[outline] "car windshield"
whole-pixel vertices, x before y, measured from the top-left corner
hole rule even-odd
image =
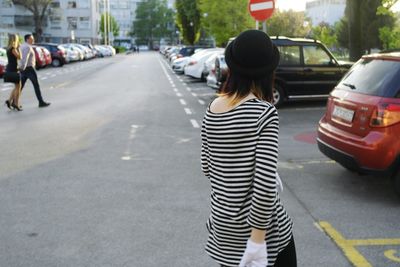
[[[383,97],[400,97],[399,91],[400,89],[400,79],[396,78],[400,76],[400,62],[396,61],[377,59],[365,58],[367,59],[362,59],[353,66],[340,82],[337,87],[343,89],[364,94]]]

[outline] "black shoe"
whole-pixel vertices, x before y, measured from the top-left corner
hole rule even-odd
[[[11,104],[9,100],[6,100],[5,103],[5,104],[11,111]]]
[[[13,103],[11,105],[14,110],[20,111],[24,110],[22,108],[22,106],[18,106]]]
[[[43,102],[39,104],[39,108],[47,107],[52,103],[45,102]]]

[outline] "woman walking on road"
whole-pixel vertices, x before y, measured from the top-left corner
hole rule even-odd
[[[229,68],[229,76],[218,97],[208,107],[202,125],[202,140],[201,161],[204,174],[209,178],[211,185],[211,214],[207,223],[209,234],[206,246],[206,252],[222,266],[259,267],[297,267],[295,246],[292,231],[292,222],[280,200],[277,185],[281,183],[277,172],[279,120],[276,108],[271,104],[274,72],[279,62],[279,51],[264,32],[256,30],[249,30],[242,33],[226,48],[225,59]]]
[[[22,107],[20,107],[19,102],[21,91],[21,78],[20,74],[18,70],[18,62],[21,58],[21,53],[19,47],[19,40],[18,35],[14,34],[9,35],[9,40],[7,48],[7,52],[8,64],[6,68],[6,72],[4,76],[4,81],[7,82],[14,83],[15,87],[11,93],[9,99],[5,101],[5,105],[10,109],[14,109],[22,112]]]

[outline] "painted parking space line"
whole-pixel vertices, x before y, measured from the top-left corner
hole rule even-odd
[[[186,101],[183,99],[179,99],[180,103],[183,105],[187,105]]]
[[[205,105],[205,101],[201,100],[202,99],[198,99],[198,101],[201,105]]]
[[[197,121],[193,119],[189,120],[191,121],[193,127],[196,128],[200,128],[200,126],[197,122]]]
[[[347,239],[329,223],[325,221],[321,221],[317,224],[322,230],[322,231],[328,235],[343,252],[346,258],[356,267],[372,267],[373,265],[358,251],[356,247],[361,246],[400,246],[400,238],[372,239]],[[400,258],[396,255],[397,251],[395,250],[388,250],[383,253],[387,259],[396,262],[400,262]]]
[[[185,112],[187,115],[191,115],[192,113],[192,111],[188,108],[184,108]]]

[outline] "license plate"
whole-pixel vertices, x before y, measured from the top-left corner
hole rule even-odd
[[[352,122],[354,115],[354,111],[352,110],[347,109],[342,107],[336,106],[334,106],[334,109],[332,114],[333,116],[341,119],[347,122]]]

